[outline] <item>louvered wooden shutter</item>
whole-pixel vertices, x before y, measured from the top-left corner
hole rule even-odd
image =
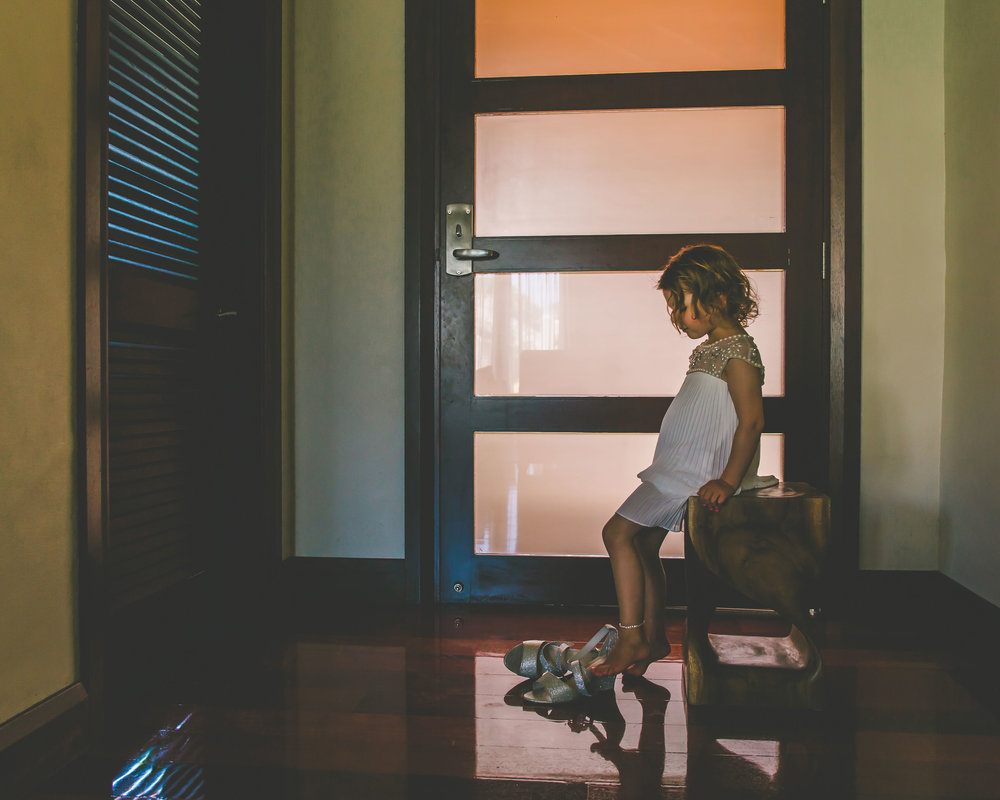
[[[201,198],[199,79],[201,25],[199,0],[110,0],[108,7],[108,95],[106,184],[108,281],[109,523],[106,557],[109,599],[112,608],[120,608],[192,577],[205,568],[206,554],[199,533],[199,449],[202,438],[201,299],[204,283],[199,202]]]

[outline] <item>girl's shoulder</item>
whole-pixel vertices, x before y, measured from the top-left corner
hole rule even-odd
[[[729,360],[736,358],[747,362],[760,370],[762,384],[764,379],[764,368],[759,351],[752,337],[747,334],[738,334],[711,342],[704,342],[695,348],[689,359],[689,372],[704,372],[720,378],[725,367]]]

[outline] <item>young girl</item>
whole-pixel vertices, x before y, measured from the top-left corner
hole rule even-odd
[[[765,372],[756,345],[743,326],[757,315],[757,305],[752,288],[732,256],[717,246],[700,245],[683,248],[670,260],[656,287],[662,291],[673,326],[692,339],[706,339],[693,350],[686,379],[664,416],[651,465],[637,475],[642,482],[604,527],[603,539],[610,558],[619,606],[619,640],[607,656],[591,662],[594,675],[643,674],[650,663],[666,656],[670,649],[664,631],[665,578],[658,552],[667,531],[680,531],[688,497],[697,493],[703,506],[715,511],[738,490],[774,483],[774,479],[758,479],[759,441],[764,422],[761,389]]]

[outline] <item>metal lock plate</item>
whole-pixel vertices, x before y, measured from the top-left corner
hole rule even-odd
[[[448,275],[461,276],[472,274],[473,264],[472,260],[458,258],[455,254],[455,250],[467,250],[472,248],[473,232],[473,208],[471,204],[461,203],[453,203],[446,206],[445,222],[446,226],[446,271]]]

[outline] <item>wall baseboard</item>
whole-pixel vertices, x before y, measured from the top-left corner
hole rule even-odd
[[[836,590],[841,600],[833,604],[848,612],[915,618],[924,615],[975,620],[979,624],[1000,630],[1000,608],[972,592],[939,571],[870,571],[860,571]],[[332,602],[345,602],[382,607],[405,605],[405,561],[400,559],[293,557],[283,561],[281,583],[283,597],[292,609],[329,608]]]
[[[90,720],[88,695],[83,685],[78,681],[0,725],[0,797],[12,797],[52,775],[85,752],[89,742]]]
[[[941,572],[936,571],[860,571],[843,591],[845,611],[851,616],[861,616],[876,620],[895,620],[898,625],[937,626],[937,630],[956,640],[979,635],[985,631],[991,631],[1000,637],[1000,608],[966,588]]]
[[[971,620],[975,625],[982,625],[1000,633],[1000,607],[977,594],[943,573],[936,573],[939,577],[940,590],[946,604],[957,611],[963,619]]]
[[[294,612],[306,612],[317,609],[332,609],[343,603],[349,608],[361,605],[381,607],[401,606],[406,604],[406,576],[404,559],[295,557],[284,560],[282,567],[282,593],[289,609]]]

